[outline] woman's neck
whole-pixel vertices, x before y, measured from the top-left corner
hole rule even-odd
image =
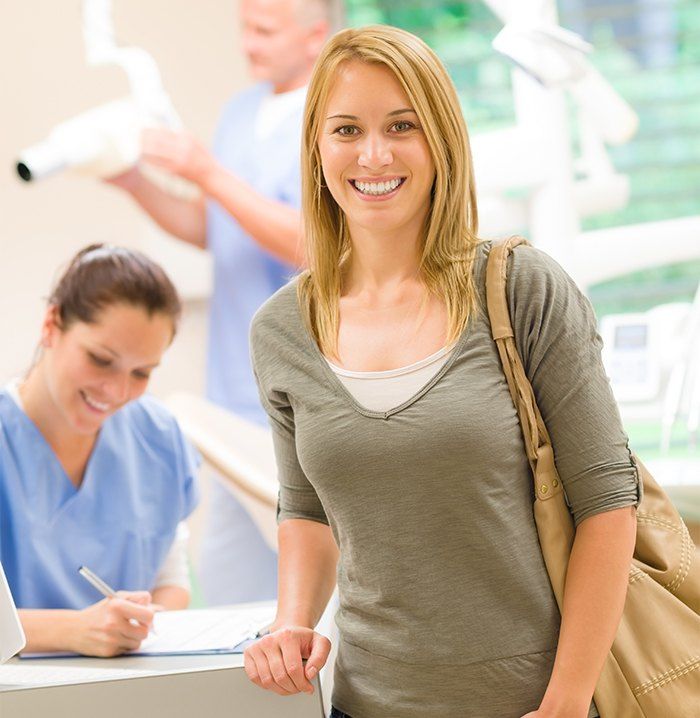
[[[84,468],[96,441],[97,434],[82,434],[72,429],[51,396],[46,379],[42,359],[30,371],[25,381],[20,384],[18,388],[24,411],[41,433],[76,486],[80,484],[82,477],[80,467]]]
[[[385,294],[394,295],[401,292],[401,288],[419,283],[420,251],[419,233],[407,231],[379,233],[365,228],[353,228],[351,232],[351,241],[352,249],[348,265],[344,274],[342,295],[347,296],[367,295],[371,299]]]

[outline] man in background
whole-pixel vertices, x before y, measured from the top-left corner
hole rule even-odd
[[[190,135],[163,130],[149,130],[144,134],[142,159],[189,180],[200,188],[201,197],[190,201],[170,196],[151,183],[137,167],[109,181],[130,193],[140,206],[166,231],[180,239],[212,252],[214,272],[210,311],[207,368],[207,396],[211,400],[249,421],[268,425],[259,400],[249,358],[248,335],[252,315],[266,299],[287,281],[304,258],[301,240],[299,159],[303,105],[312,67],[329,33],[331,0],[239,0],[243,49],[256,84],[233,97],[223,110],[211,153]],[[245,510],[223,486],[213,483],[202,543],[199,577],[206,602],[211,605],[276,598],[276,555],[267,545]]]

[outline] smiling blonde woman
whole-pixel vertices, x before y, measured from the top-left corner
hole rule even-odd
[[[310,269],[277,293],[257,314],[252,330],[253,359],[262,399],[273,429],[279,474],[279,606],[272,632],[246,650],[245,667],[254,683],[283,695],[306,690],[329,654],[329,641],[313,630],[337,579],[340,593],[339,636],[332,715],[341,718],[522,718],[582,718],[599,715],[590,699],[622,610],[635,533],[638,478],[600,360],[600,344],[591,307],[568,276],[548,256],[528,247],[515,250],[509,270],[509,302],[518,346],[552,438],[558,465],[577,526],[563,613],[560,617],[543,561],[532,510],[532,483],[519,424],[483,311],[485,270],[490,244],[478,240],[474,182],[466,130],[453,85],[436,55],[420,39],[395,28],[377,26],[339,32],[323,49],[310,84],[304,125],[303,204]]]

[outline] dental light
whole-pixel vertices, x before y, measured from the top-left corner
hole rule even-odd
[[[16,164],[17,175],[27,182],[39,180],[65,170],[103,178],[116,175],[136,165],[140,154],[140,137],[142,130],[148,127],[162,127],[177,130],[182,129],[182,124],[163,85],[159,70],[152,56],[143,49],[135,47],[118,47],[115,41],[111,16],[111,0],[83,0],[83,32],[87,62],[92,65],[116,64],[126,72],[131,92],[129,96],[98,106],[55,126],[46,139],[22,151]],[[199,192],[190,182],[143,163],[139,168],[156,184],[173,195],[190,198]]]

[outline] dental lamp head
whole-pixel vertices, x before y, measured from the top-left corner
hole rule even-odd
[[[16,163],[16,170],[21,179],[28,182],[43,179],[64,170],[72,170],[91,176],[106,177],[121,173],[137,162],[139,154],[140,133],[144,123],[135,105],[128,97],[99,106],[57,125],[46,139],[22,151]]]
[[[57,125],[45,140],[22,151],[16,163],[16,171],[20,178],[27,182],[37,181],[66,170],[91,177],[106,178],[115,176],[138,164],[141,172],[158,187],[174,197],[187,200],[193,200],[200,196],[200,189],[190,182],[154,166],[139,161],[141,144],[141,132],[147,127],[164,126],[163,118],[172,126],[173,122],[164,115],[168,108],[160,109],[157,118],[143,111],[142,107],[131,96],[99,106]]]

